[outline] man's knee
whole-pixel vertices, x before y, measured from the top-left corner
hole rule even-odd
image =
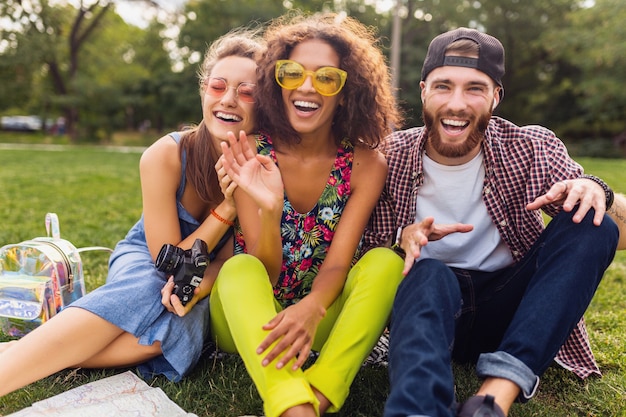
[[[461,298],[460,288],[455,275],[451,269],[441,261],[433,259],[425,259],[415,263],[398,288],[396,299],[403,298],[416,299],[416,297],[424,297],[456,300]]]

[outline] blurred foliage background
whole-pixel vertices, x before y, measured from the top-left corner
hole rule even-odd
[[[406,126],[421,125],[419,90],[420,71],[429,41],[439,33],[460,26],[473,27],[496,36],[504,44],[506,52],[505,98],[495,113],[519,124],[542,124],[554,130],[577,156],[626,157],[626,57],[626,8],[621,0],[292,0],[259,2],[255,0],[181,0],[176,8],[167,0],[4,0],[0,5],[0,116],[35,115],[45,122],[44,129],[62,134],[70,142],[110,143],[116,132],[150,132],[152,141],[161,133],[188,123],[196,123],[202,118],[196,73],[207,45],[234,27],[245,25],[257,26],[292,9],[345,13],[376,29],[384,52],[388,56],[400,103],[407,117]],[[119,12],[130,7],[141,20],[122,18]]]

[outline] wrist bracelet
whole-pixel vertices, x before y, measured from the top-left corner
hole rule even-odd
[[[587,174],[582,175],[578,178],[583,178],[591,180],[601,186],[604,191],[606,200],[605,209],[608,211],[611,207],[613,203],[614,199],[614,192],[603,180],[598,177]]]
[[[391,245],[391,249],[402,256],[406,255],[405,254],[405,253],[401,246],[401,242],[402,232],[404,228],[404,226],[400,226],[396,231],[396,235],[395,242]]]
[[[227,219],[221,216],[213,209],[211,209],[210,214],[214,216],[218,221],[231,227],[234,226],[234,222]]]

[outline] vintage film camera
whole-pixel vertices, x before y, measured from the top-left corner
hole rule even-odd
[[[209,257],[206,243],[200,239],[196,239],[191,249],[184,250],[174,245],[168,244],[163,245],[155,261],[155,265],[158,270],[174,277],[174,294],[178,296],[182,304],[185,305],[193,298],[195,288],[197,288],[202,280],[205,270],[209,263]]]

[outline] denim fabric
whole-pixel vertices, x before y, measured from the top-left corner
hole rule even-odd
[[[93,313],[139,338],[139,344],[150,345],[159,340],[163,354],[139,365],[138,370],[143,377],[150,378],[162,374],[172,381],[178,381],[190,371],[200,358],[205,340],[209,337],[209,313],[208,298],[199,301],[187,315],[180,317],[167,311],[161,302],[161,291],[167,280],[166,274],[156,269],[146,241],[144,219],[143,214],[138,222],[131,228],[124,239],[118,243],[110,258],[108,276],[105,284],[73,303],[70,307],[80,307]],[[181,153],[181,176],[176,198],[181,237],[185,238],[195,231],[200,224],[183,206],[180,201],[184,193],[186,181],[186,152]],[[229,237],[228,232],[208,256],[212,259]],[[178,143],[181,137],[179,133],[175,132],[169,135]]]
[[[528,400],[534,396],[539,384],[539,377],[533,374],[532,370],[521,361],[515,357],[503,351],[485,353],[480,355],[476,368],[477,375],[481,377],[495,376],[508,379],[514,382],[520,387],[522,392],[520,396],[522,400]]]
[[[493,272],[454,270],[435,260],[423,260],[415,264],[398,289],[392,313],[389,358],[389,367],[391,391],[385,406],[385,417],[420,415],[446,417],[455,416],[454,380],[451,369],[451,360],[462,362],[478,362],[479,377],[503,377],[516,382],[522,390],[520,399],[525,400],[533,395],[540,375],[546,370],[589,304],[604,272],[613,259],[618,239],[618,230],[613,220],[606,216],[600,226],[594,226],[592,209],[580,224],[572,222],[572,213],[562,212],[554,218],[525,257],[512,267]],[[496,354],[479,356],[492,351]]]
[[[125,239],[118,243],[110,259],[109,269],[106,283],[73,303],[69,306],[83,308],[139,338],[139,343],[143,345],[152,345],[155,341],[160,341],[163,354],[139,365],[138,369],[142,377],[149,378],[162,374],[172,381],[178,381],[192,369],[201,357],[204,341],[208,338],[209,309],[208,298],[199,301],[187,315],[180,317],[167,311],[161,302],[161,291],[167,280],[166,274],[156,269],[146,243],[142,219],[130,230]]]
[[[451,352],[454,341],[455,315],[460,314],[462,301],[460,289],[454,274],[446,265],[439,261],[431,259],[425,259],[415,264],[398,288],[392,312],[390,331],[389,360],[390,393],[385,406],[384,417],[404,417],[412,415],[451,417],[455,415],[454,383],[451,364]]]

